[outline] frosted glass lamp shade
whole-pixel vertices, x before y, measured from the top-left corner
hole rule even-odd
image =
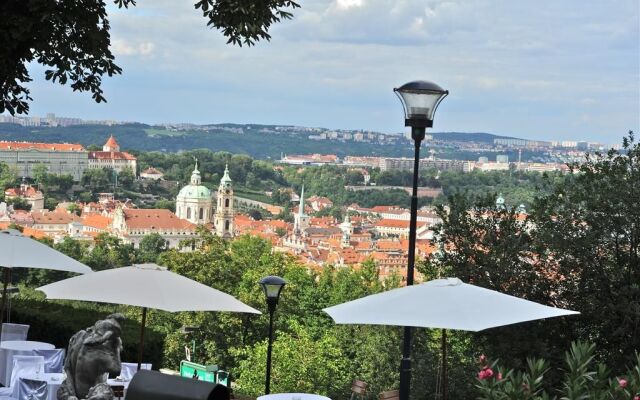
[[[401,101],[404,108],[405,116],[405,126],[420,127],[431,127],[436,109],[443,98],[447,96],[448,92],[436,84],[428,81],[414,81],[405,84],[398,88],[395,88],[394,91]]]
[[[285,280],[277,276],[267,276],[269,277],[262,278],[259,282],[262,287],[266,297],[269,300],[278,300],[280,294],[286,283]]]

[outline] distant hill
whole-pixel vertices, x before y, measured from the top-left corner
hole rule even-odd
[[[511,138],[513,137],[500,136],[488,133],[476,132],[478,133],[456,132],[436,132],[434,133],[429,133],[434,139],[439,140],[447,141],[448,140],[452,141],[473,142],[484,143],[488,143],[492,144],[496,138]]]
[[[174,152],[205,148],[214,151],[224,151],[232,153],[247,154],[255,158],[279,159],[282,154],[306,154],[313,153],[336,154],[340,157],[348,155],[403,157],[411,157],[413,153],[411,142],[403,139],[394,144],[385,144],[349,141],[311,140],[307,137],[314,133],[305,128],[290,127],[286,130],[276,130],[276,126],[252,124],[248,125],[228,124],[211,125],[196,127],[192,130],[170,130],[160,127],[137,123],[108,126],[100,125],[81,125],[65,127],[25,127],[14,124],[0,124],[0,140],[79,143],[85,146],[97,145],[101,146],[111,134],[115,136],[123,149],[142,151],[159,151]],[[462,133],[456,132],[430,133],[436,140],[471,141],[491,144],[496,136],[488,133]]]

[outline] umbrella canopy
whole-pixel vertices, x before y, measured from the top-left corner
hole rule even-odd
[[[14,268],[18,267],[55,270],[73,272],[81,274],[85,274],[93,271],[89,267],[65,255],[38,241],[25,236],[17,230],[2,230],[0,233],[0,266],[6,268]]]
[[[72,272],[82,274],[93,272],[89,267],[73,259],[38,241],[25,236],[17,230],[10,229],[0,231],[0,267],[4,267],[3,276],[3,281],[2,298],[0,306],[0,322],[4,321],[4,313],[7,296],[7,287],[9,283],[12,268],[26,268],[45,269]],[[7,311],[8,317],[10,316],[10,311]]]
[[[171,312],[186,311],[223,311],[262,314],[257,310],[253,309],[232,296],[170,271],[155,264],[142,264],[131,266],[111,269],[71,278],[37,288],[44,292],[48,299],[60,299],[101,302],[143,307],[139,346],[138,365],[140,371],[142,360],[147,308],[157,309]]]
[[[116,268],[97,272],[87,275],[78,276],[43,286],[37,289],[44,292],[49,299],[58,299],[90,301],[128,305],[162,310],[171,312],[186,311],[225,311],[261,314],[260,312],[241,302],[232,296],[170,271],[155,264],[141,264],[128,267]]]
[[[579,314],[575,311],[566,310],[547,306],[465,283],[456,278],[434,280],[421,284],[404,287],[373,295],[324,309],[337,324],[357,324],[406,326],[449,329],[471,331],[479,331],[490,328],[534,320],[568,315]]]
[[[473,331],[480,331],[485,329],[528,321],[575,314],[580,312],[561,309],[547,306],[465,283],[456,278],[432,280],[423,284],[408,286],[369,296],[324,309],[337,324],[352,324],[385,325],[436,328],[442,329],[442,399],[447,400],[446,329]],[[408,393],[401,393],[402,398],[408,398]]]

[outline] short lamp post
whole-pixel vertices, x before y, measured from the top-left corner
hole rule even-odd
[[[419,160],[421,143],[425,137],[425,131],[427,127],[432,127],[435,112],[440,102],[450,93],[434,83],[426,81],[413,81],[394,89],[404,108],[405,116],[405,126],[411,127],[411,135],[414,142],[414,157],[413,180],[410,215],[407,280],[407,285],[413,285],[416,240],[417,208],[417,192],[419,173]],[[409,400],[411,376],[411,341],[412,332],[411,327],[404,327],[403,354],[400,370],[400,400]]]
[[[272,353],[273,331],[273,320],[274,314],[281,292],[286,284],[285,280],[277,276],[267,276],[259,281],[265,294],[269,313],[269,336],[267,354],[265,389],[265,394],[270,394],[271,359]]]

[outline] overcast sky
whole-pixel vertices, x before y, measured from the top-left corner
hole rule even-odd
[[[397,132],[404,130],[401,105],[391,90],[414,79],[430,80],[451,91],[436,113],[434,131],[486,132],[535,139],[581,139],[617,143],[629,128],[637,131],[640,125],[640,2],[636,0],[516,0],[300,0],[302,8],[294,11],[294,19],[272,27],[272,40],[250,48],[230,46],[220,32],[206,28],[206,20],[193,7],[193,0],[139,0],[136,7],[128,10],[111,8],[112,43],[117,62],[123,67],[123,75],[103,81],[108,104],[94,104],[90,97],[44,81],[42,67],[32,66],[32,115],[56,114],[91,119],[131,120],[149,123],[172,122],[216,123],[221,122],[283,124]]]

